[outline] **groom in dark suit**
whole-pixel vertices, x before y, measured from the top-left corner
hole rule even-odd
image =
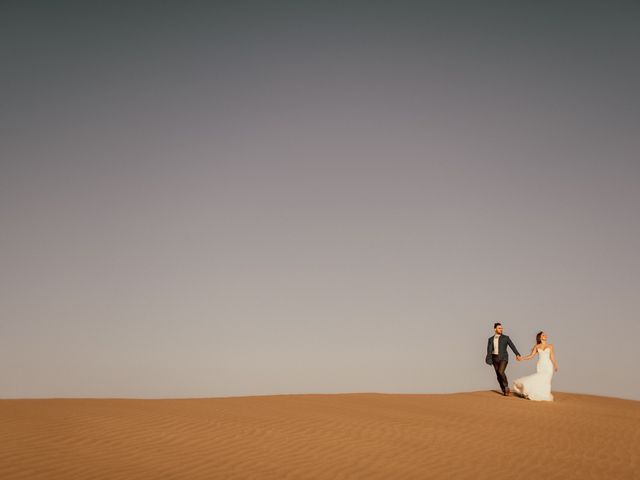
[[[510,394],[510,390],[508,386],[508,382],[505,371],[508,363],[508,358],[507,346],[509,346],[516,355],[518,362],[522,358],[517,349],[509,337],[503,334],[503,328],[501,323],[495,323],[494,328],[495,334],[488,339],[487,350],[486,363],[494,366],[498,382],[503,393],[506,397]]]

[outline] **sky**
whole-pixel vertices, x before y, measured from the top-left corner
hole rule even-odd
[[[303,393],[442,393],[498,389],[493,368],[484,364],[487,340],[498,321],[523,355],[529,352],[540,329],[555,346],[559,367],[552,390],[640,399],[636,350],[640,336],[640,101],[636,91],[640,81],[640,9],[635,2],[366,2],[107,2],[3,2],[0,17],[0,50],[3,60],[0,119],[0,397],[207,397]],[[535,360],[517,363],[512,355],[507,371],[510,381],[535,371]]]

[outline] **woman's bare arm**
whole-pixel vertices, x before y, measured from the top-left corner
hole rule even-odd
[[[533,347],[530,354],[526,356],[522,357],[522,360],[528,360],[534,357],[537,353],[537,345],[533,345],[535,346]]]
[[[551,361],[552,361],[554,365],[554,369],[557,373],[558,369],[558,364],[556,358],[555,359],[554,349],[553,345],[549,345],[550,349],[551,349],[550,354]]]

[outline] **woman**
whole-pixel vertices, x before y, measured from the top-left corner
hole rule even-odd
[[[537,354],[539,357],[536,370],[534,374],[519,378],[514,381],[513,391],[522,396],[531,400],[542,401],[553,401],[553,396],[551,393],[551,381],[554,371],[558,371],[558,365],[555,358],[553,345],[547,343],[547,335],[542,331],[536,335],[536,344],[529,355],[522,357],[522,360],[528,360],[532,358]]]

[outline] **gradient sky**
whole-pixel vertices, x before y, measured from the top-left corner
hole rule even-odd
[[[528,353],[540,328],[556,346],[559,369],[553,389],[640,399],[636,348],[640,339],[640,61],[640,10],[636,2],[563,3],[523,2],[369,2],[321,2],[192,2],[90,5],[86,2],[3,2],[0,17],[0,48],[3,58],[0,159],[0,397],[170,397],[352,392],[430,393],[496,389],[494,370],[483,362],[493,322],[500,320],[522,353]],[[511,380],[534,371],[535,361],[518,364],[513,357],[507,372]]]

